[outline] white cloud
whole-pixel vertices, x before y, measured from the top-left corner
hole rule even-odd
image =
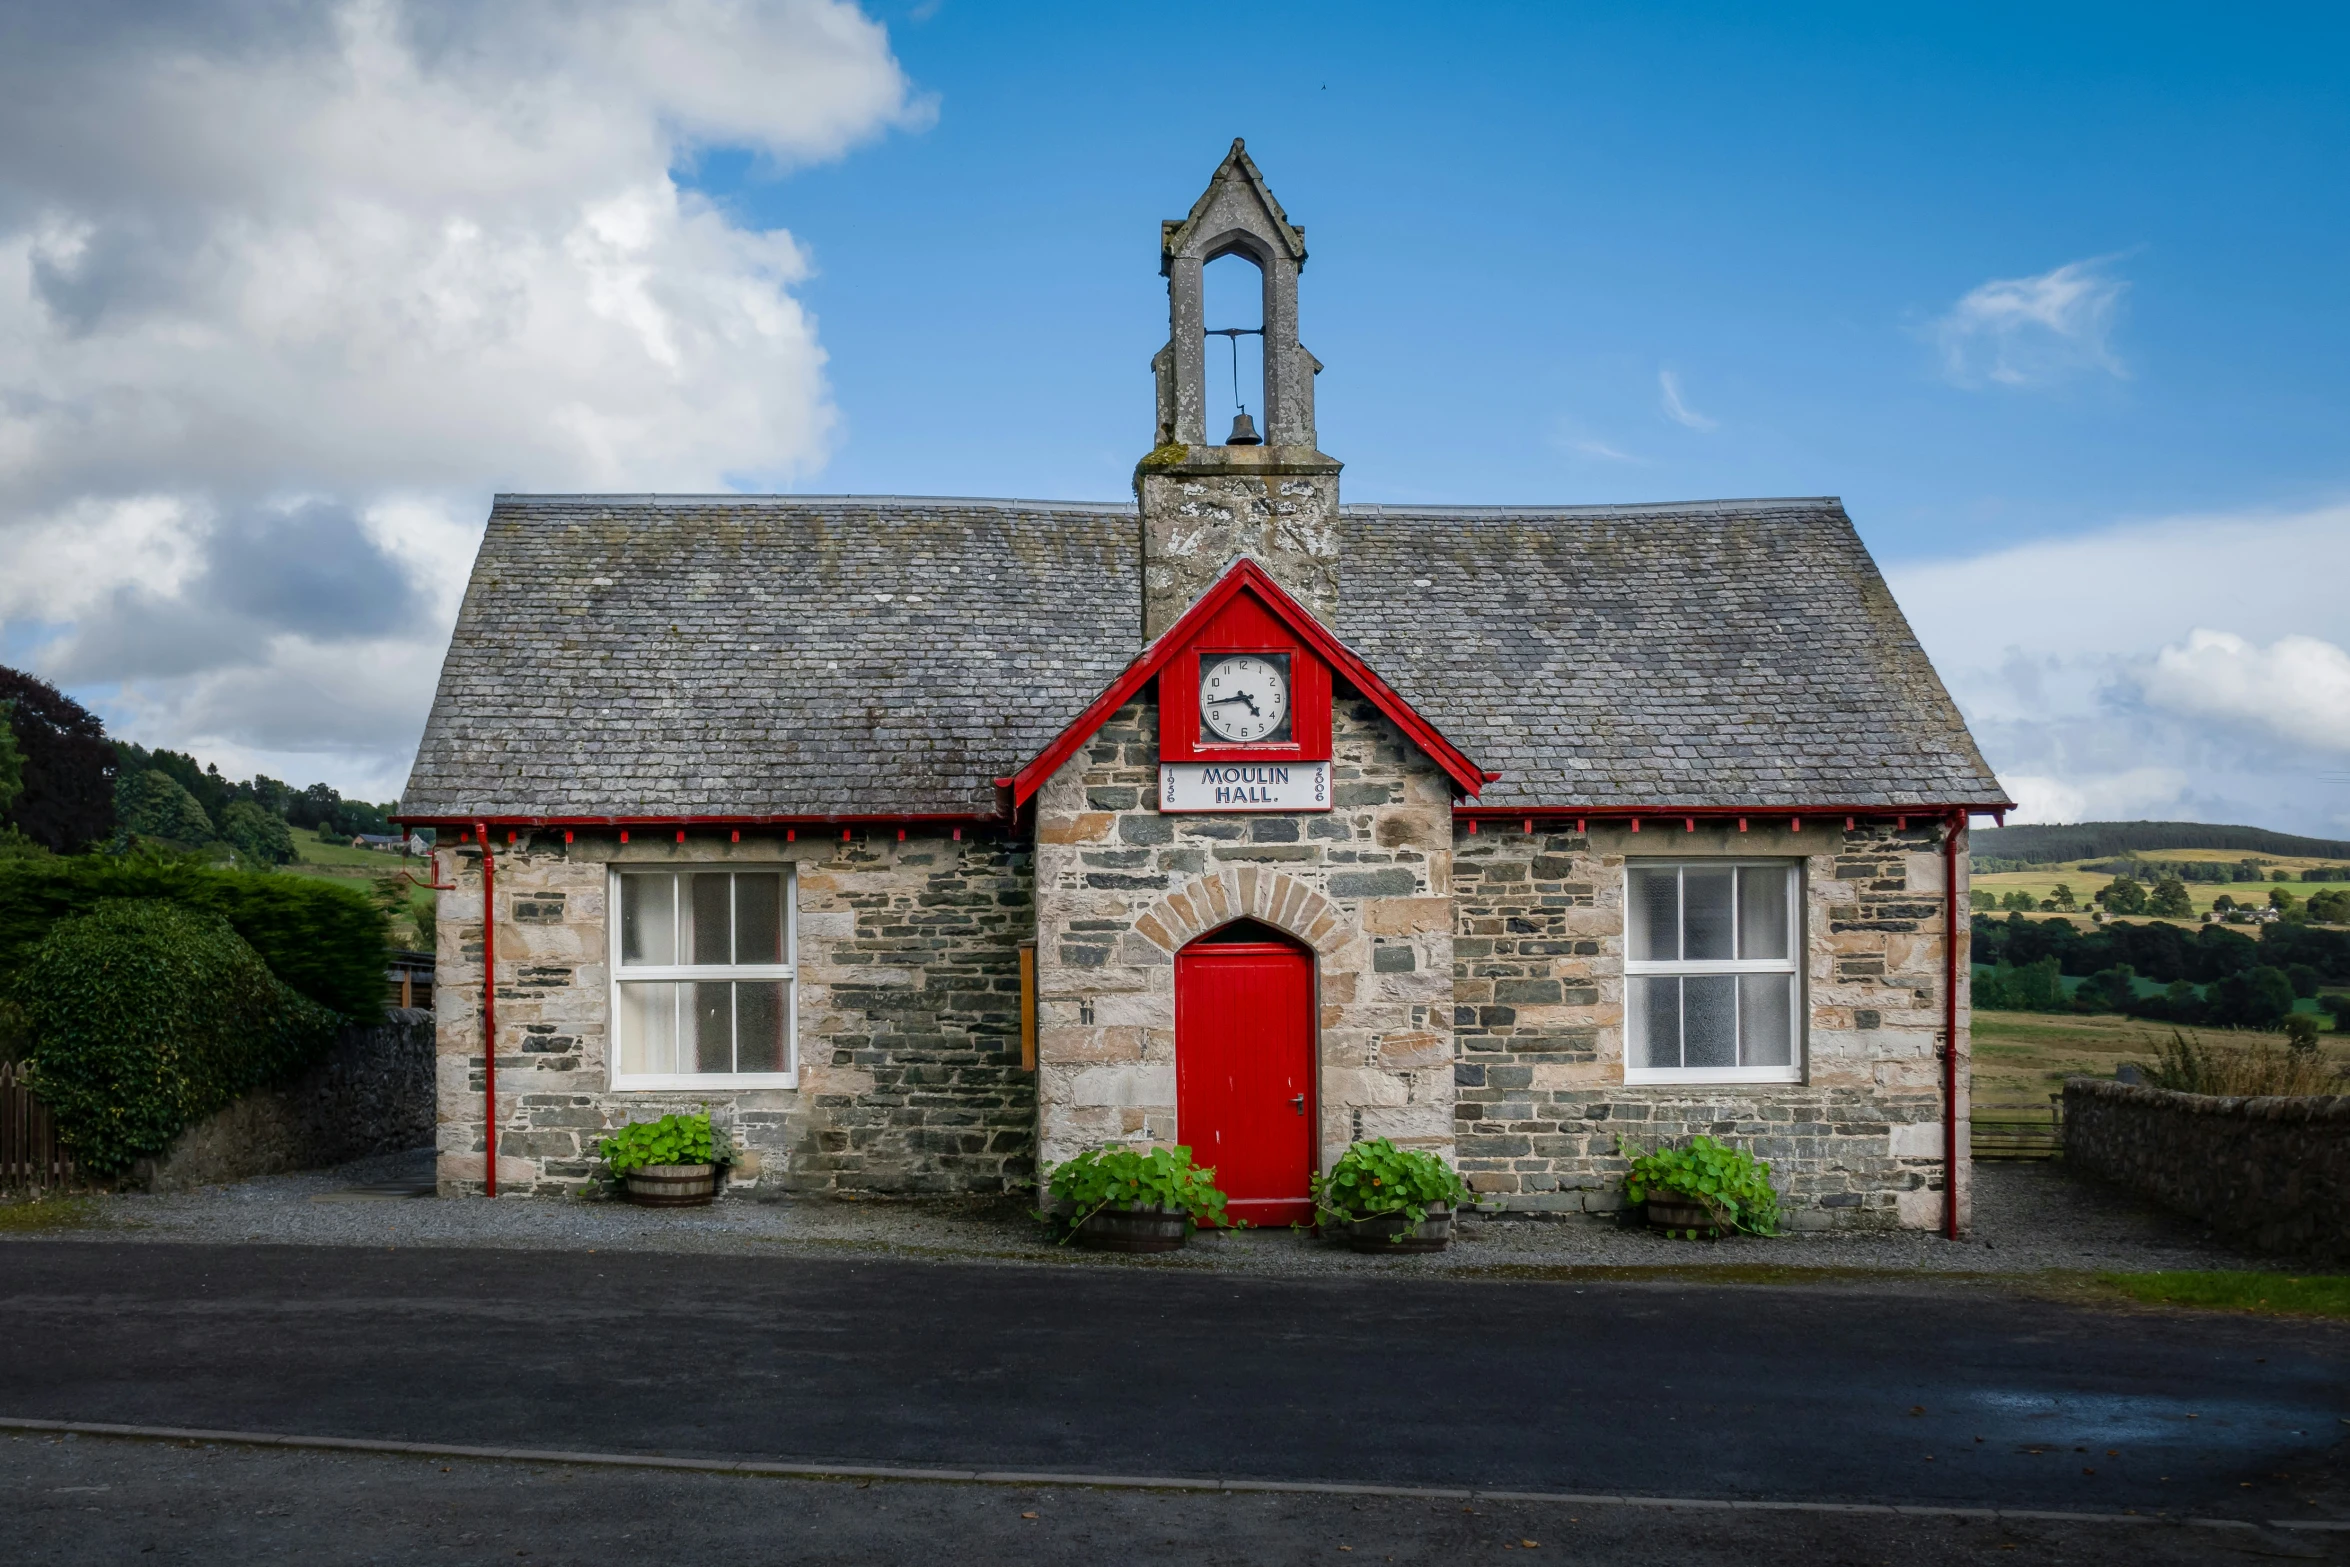
[[[1987,382],[2014,387],[2044,386],[2086,370],[2125,378],[2127,372],[2109,344],[2127,283],[2103,271],[2111,257],[2064,264],[2038,276],[1988,281],[1967,292],[1935,326],[1945,375],[1958,385],[1973,386]]]
[[[2185,715],[2265,728],[2287,740],[2330,751],[2350,751],[2350,654],[2338,645],[2309,636],[2286,636],[2265,650],[2232,633],[2197,628],[2182,645],[2163,647],[2140,682],[2146,698],[2157,706]]]
[[[0,631],[38,639],[42,671],[98,696],[136,738],[220,755],[304,753],[383,794],[400,782],[491,489],[726,489],[728,475],[792,476],[822,464],[834,430],[815,325],[793,294],[811,260],[790,233],[749,229],[673,176],[703,146],[743,147],[777,170],[826,157],[929,114],[895,63],[882,28],[840,0],[523,0],[491,8],[417,0],[335,0],[262,8],[219,4],[36,8],[14,23],[0,69]]]
[[[2350,708],[2350,604],[2334,588],[2350,570],[2350,505],[2291,513],[2185,516],[2007,548],[1960,560],[1891,567],[1887,579],[2025,820],[2104,819],[2141,815],[2244,822],[2336,836],[2350,829],[2350,787],[2338,782]]]
[[[1548,437],[1548,445],[1575,458],[1647,466],[1649,459],[1621,448],[1595,435],[1570,416],[1561,416],[1554,421]]]
[[[1669,369],[1659,369],[1659,380],[1663,410],[1668,417],[1688,428],[1702,432],[1710,432],[1718,428],[1718,421],[1694,411],[1686,405],[1677,373]]]

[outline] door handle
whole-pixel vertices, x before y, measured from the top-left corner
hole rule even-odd
[[[1305,1096],[1301,1093],[1293,1097],[1291,1101],[1295,1113],[1302,1116],[1304,1109],[1304,1100]]]

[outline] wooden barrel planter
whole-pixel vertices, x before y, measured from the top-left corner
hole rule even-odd
[[[1077,1228],[1077,1241],[1089,1248],[1128,1253],[1161,1253],[1183,1247],[1189,1227],[1188,1215],[1181,1209],[1122,1209],[1105,1207],[1088,1216]]]
[[[662,1207],[704,1206],[713,1203],[718,1183],[717,1165],[709,1164],[646,1165],[629,1171],[624,1178],[624,1190],[627,1200],[640,1205]]]
[[[1447,1205],[1430,1205],[1423,1220],[1415,1225],[1404,1215],[1389,1215],[1349,1221],[1346,1226],[1346,1241],[1354,1251],[1373,1254],[1403,1254],[1440,1252],[1446,1249],[1452,1236],[1453,1214]]]
[[[1719,1228],[1711,1212],[1702,1204],[1681,1194],[1660,1192],[1649,1196],[1645,1202],[1646,1221],[1651,1229],[1684,1233],[1694,1231],[1701,1235],[1714,1236],[1719,1235]]]

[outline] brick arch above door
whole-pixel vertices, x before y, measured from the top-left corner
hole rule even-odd
[[[1333,957],[1354,932],[1353,923],[1320,891],[1284,873],[1257,866],[1227,867],[1215,874],[1201,877],[1156,900],[1134,923],[1135,933],[1170,956],[1200,935],[1238,918],[1253,918],[1297,937],[1322,957]]]

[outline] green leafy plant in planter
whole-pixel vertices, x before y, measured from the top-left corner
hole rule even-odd
[[[1619,1152],[1632,1159],[1624,1190],[1629,1203],[1645,1203],[1651,1196],[1677,1196],[1706,1210],[1716,1231],[1768,1236],[1779,1233],[1779,1198],[1769,1181],[1769,1164],[1699,1134],[1682,1148],[1663,1148],[1637,1155],[1619,1139]],[[1666,1232],[1695,1240],[1699,1233],[1695,1228]]]
[[[1063,1244],[1089,1219],[1106,1208],[1178,1210],[1186,1214],[1193,1228],[1224,1222],[1227,1197],[1214,1183],[1214,1169],[1195,1166],[1190,1147],[1138,1149],[1121,1145],[1091,1148],[1054,1167],[1047,1176],[1050,1196],[1070,1207]]]
[[[1327,1175],[1314,1175],[1311,1188],[1317,1211],[1331,1221],[1347,1223],[1383,1217],[1401,1217],[1414,1227],[1425,1220],[1430,1206],[1443,1205],[1457,1210],[1469,1201],[1471,1195],[1458,1173],[1439,1156],[1427,1150],[1398,1148],[1385,1138],[1354,1142]],[[1400,1245],[1406,1232],[1400,1229],[1387,1240]]]
[[[668,1114],[655,1121],[632,1123],[601,1142],[599,1150],[615,1179],[624,1178],[630,1171],[659,1165],[732,1164],[734,1154],[722,1130],[714,1128],[707,1113]]]

